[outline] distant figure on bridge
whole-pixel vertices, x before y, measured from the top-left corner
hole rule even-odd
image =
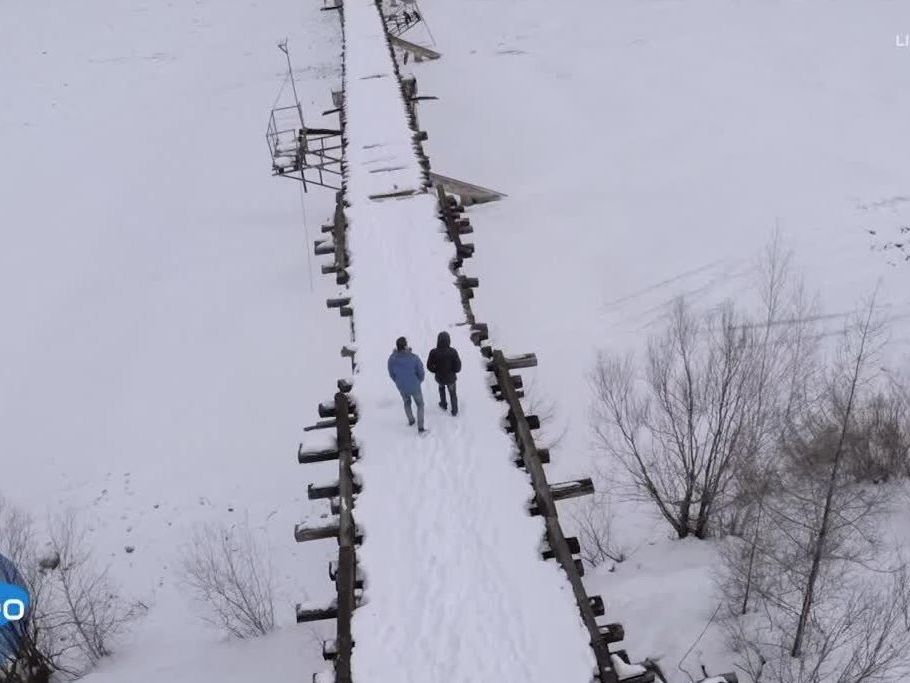
[[[424,402],[421,387],[425,374],[423,365],[419,357],[411,352],[405,337],[399,337],[396,341],[396,349],[390,356],[388,360],[388,372],[402,396],[405,413],[407,417],[409,426],[413,426],[415,421],[411,406],[412,398],[417,405],[417,419],[418,433],[424,433]]]
[[[443,331],[438,334],[436,347],[430,351],[427,361],[427,369],[434,374],[438,385],[440,400],[439,405],[443,410],[447,410],[446,389],[448,389],[451,406],[451,414],[454,416],[458,414],[458,402],[456,388],[456,377],[461,368],[461,363],[458,351],[451,347],[450,333]]]

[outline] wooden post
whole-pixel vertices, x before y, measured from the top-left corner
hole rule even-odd
[[[338,424],[339,480],[339,555],[336,582],[338,601],[335,670],[337,683],[352,683],[351,672],[351,656],[353,645],[351,630],[352,615],[355,605],[356,560],[355,555],[355,526],[352,513],[354,489],[351,467],[352,459],[352,443],[349,419],[349,401],[346,393],[338,392],[335,397],[335,411]]]

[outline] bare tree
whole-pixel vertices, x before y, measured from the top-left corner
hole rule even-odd
[[[613,537],[609,502],[606,496],[602,494],[596,494],[591,499],[587,499],[576,507],[572,514],[572,518],[576,526],[580,544],[582,560],[592,567],[598,566],[608,561],[621,564],[626,558],[626,553],[624,549],[617,545]]]
[[[837,438],[830,456],[831,461],[820,522],[817,529],[810,539],[811,562],[803,591],[803,598],[791,651],[792,657],[798,657],[801,652],[802,642],[809,620],[822,561],[825,555],[835,512],[835,494],[838,490],[839,478],[847,437],[850,431],[855,403],[872,355],[876,331],[873,326],[874,296],[869,304],[865,318],[844,335],[841,359],[836,368],[830,386],[835,405],[841,414]]]
[[[643,371],[638,374],[632,357],[618,358],[600,354],[591,379],[595,397],[592,418],[595,436],[602,450],[617,460],[631,477],[633,494],[651,500],[681,539],[691,534],[703,539],[709,532],[715,510],[722,502],[740,459],[753,439],[747,432],[754,422],[752,398],[756,379],[756,350],[758,346],[754,330],[728,304],[700,318],[680,299],[670,313],[664,334],[650,339]]]
[[[238,639],[268,634],[275,626],[272,568],[247,524],[231,527],[220,524],[200,527],[195,531],[192,543],[184,554],[183,567],[184,581],[199,602],[203,604],[207,612],[204,620]]]
[[[813,630],[807,636],[803,653],[798,657],[791,656],[789,635],[771,608],[747,620],[736,618],[727,623],[731,646],[740,658],[739,667],[755,683],[766,681],[777,683],[892,683],[905,678],[910,672],[910,632],[903,618],[901,604],[908,599],[905,568],[892,575],[893,582],[860,582],[856,585],[847,584],[825,597],[824,608],[814,618]]]

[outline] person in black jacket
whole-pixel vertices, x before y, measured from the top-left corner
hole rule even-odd
[[[430,351],[426,365],[427,369],[434,374],[439,387],[440,400],[439,405],[443,410],[447,409],[446,392],[447,387],[451,403],[451,412],[454,417],[458,412],[458,404],[456,388],[456,375],[461,369],[461,363],[458,351],[451,347],[450,335],[444,331],[439,333],[436,347]]]

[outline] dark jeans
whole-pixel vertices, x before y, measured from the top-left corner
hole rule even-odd
[[[458,410],[458,403],[456,387],[456,381],[451,382],[453,383],[447,385],[443,384],[438,385],[440,400],[440,404],[443,409],[446,409],[447,405],[446,396],[446,388],[448,388],[451,405],[452,415],[457,414]]]

